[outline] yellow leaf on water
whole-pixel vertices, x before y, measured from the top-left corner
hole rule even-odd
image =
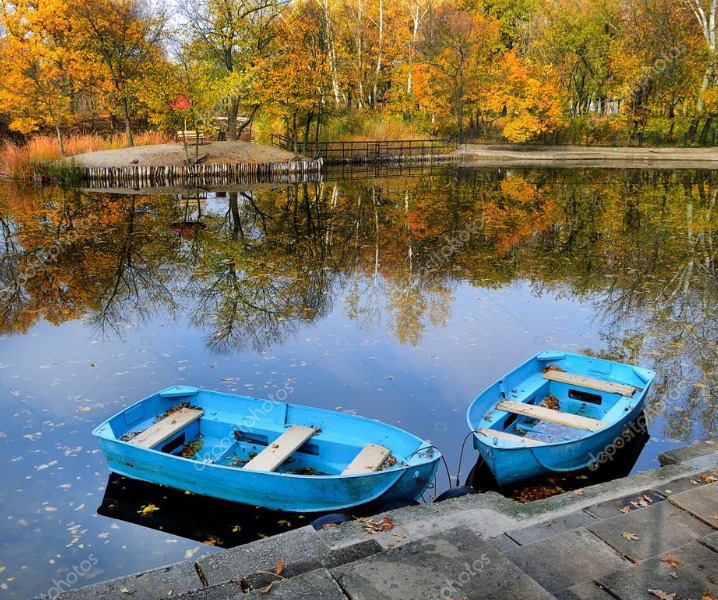
[[[159,508],[153,504],[150,504],[142,508],[141,513],[145,515],[156,511],[160,509]]]

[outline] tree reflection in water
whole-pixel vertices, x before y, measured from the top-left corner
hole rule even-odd
[[[456,287],[499,288],[518,280],[529,282],[535,295],[549,291],[592,303],[603,326],[606,348],[600,354],[617,360],[658,364],[659,375],[648,413],[663,415],[667,435],[681,440],[718,432],[715,375],[718,362],[718,286],[713,235],[718,227],[716,175],[707,171],[449,169],[423,178],[357,181],[234,190],[191,211],[189,202],[170,195],[106,195],[56,188],[0,187],[0,284],[4,294],[0,312],[0,334],[24,333],[40,318],[56,324],[84,317],[100,335],[121,335],[125,327],[157,318],[184,318],[205,333],[207,346],[220,355],[245,349],[263,351],[297,334],[304,325],[326,318],[339,298],[349,317],[364,328],[381,327],[409,346],[420,344],[428,327],[440,327],[449,319]]]

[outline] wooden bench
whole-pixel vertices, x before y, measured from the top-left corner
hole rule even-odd
[[[341,475],[353,475],[373,472],[377,471],[391,454],[391,450],[379,445],[370,443],[365,446],[343,471]]]
[[[199,131],[193,130],[189,130],[185,131],[177,131],[177,141],[183,143],[185,142],[193,144],[195,143],[204,144],[207,140],[207,136]]]
[[[616,393],[621,395],[631,397],[637,388],[633,386],[605,381],[589,377],[556,370],[549,370],[544,373],[544,378],[548,380],[573,385],[590,389],[612,393]]]
[[[533,405],[507,400],[499,403],[496,408],[508,412],[575,428],[591,431],[595,431],[605,427],[607,423],[595,419]]]
[[[310,438],[316,433],[316,429],[309,427],[294,425],[286,431],[271,444],[246,464],[242,469],[252,471],[274,471]]]
[[[479,434],[489,438],[496,438],[497,440],[518,443],[522,444],[527,447],[532,447],[546,445],[543,442],[536,440],[519,436],[502,431],[488,429],[486,428],[480,428],[478,431]]]
[[[163,442],[191,423],[200,418],[205,412],[201,409],[183,408],[174,412],[153,425],[130,440],[129,443],[145,448],[152,448]]]

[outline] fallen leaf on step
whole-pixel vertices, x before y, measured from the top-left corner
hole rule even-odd
[[[274,583],[275,582],[271,582],[269,585],[264,588],[260,589],[260,593],[265,594],[269,594],[269,593],[273,587]]]
[[[714,476],[706,474],[701,474],[699,477],[706,483],[712,483],[718,481],[718,479]]]
[[[668,554],[665,558],[661,559],[661,562],[668,564],[671,568],[675,569],[677,565],[683,564],[681,560],[672,555]]]
[[[661,600],[676,600],[676,593],[671,594],[667,594],[667,593],[659,589],[647,589],[648,593],[653,595],[657,597]]]
[[[390,531],[392,530],[394,526],[392,521],[389,517],[385,517],[382,519],[367,519],[364,521],[363,528],[365,531],[371,534]]]
[[[631,510],[632,510],[630,506],[626,506],[624,507],[619,509],[619,511],[625,514],[631,512]]]
[[[124,594],[130,594],[130,593],[129,589],[125,586],[121,586],[119,591]]]
[[[281,559],[278,563],[276,570],[276,574],[280,576],[283,570],[283,562]]]
[[[622,535],[625,539],[633,541],[640,540],[640,537],[630,532],[624,532]]]
[[[584,489],[579,489],[574,491],[574,494],[580,496],[585,496],[585,492],[586,493]]]

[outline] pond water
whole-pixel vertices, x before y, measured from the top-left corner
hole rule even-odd
[[[261,397],[291,389],[288,401],[355,413],[394,424],[434,443],[442,450],[454,475],[466,433],[465,409],[480,390],[544,347],[589,353],[654,368],[659,372],[645,409],[651,436],[634,469],[655,468],[658,452],[717,434],[716,385],[718,322],[716,255],[718,248],[718,176],[707,171],[462,169],[449,168],[415,177],[344,181],[284,187],[263,186],[217,194],[187,190],[182,194],[124,196],[56,188],[0,187],[0,449],[0,597],[24,597],[65,589],[188,558],[307,522],[293,517],[266,520],[248,508],[223,512],[152,486],[111,481],[91,428],[127,405],[159,389],[178,383]],[[212,519],[211,534],[158,516],[184,514],[193,523]],[[464,456],[463,479],[477,458],[469,440]],[[437,491],[448,487],[442,470]]]

